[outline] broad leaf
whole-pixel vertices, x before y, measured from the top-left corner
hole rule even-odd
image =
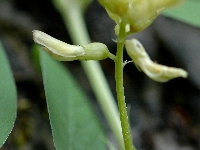
[[[54,141],[57,150],[101,150],[105,149],[105,143],[103,142],[105,137],[101,127],[90,105],[87,100],[87,99],[82,90],[75,81],[68,71],[58,62],[54,60],[48,55],[45,52],[41,51],[40,54],[41,61],[41,65],[45,90],[47,100],[47,104],[50,118]]]
[[[165,15],[185,22],[195,26],[200,27],[200,1],[198,0],[187,0],[185,3],[175,8],[165,10],[163,13]]]
[[[0,42],[0,147],[1,147],[9,135],[14,125],[15,119],[16,119],[17,101],[16,87],[15,84],[9,63],[4,52],[3,47]]]

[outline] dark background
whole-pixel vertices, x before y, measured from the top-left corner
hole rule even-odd
[[[141,41],[152,59],[159,63],[171,66],[180,67],[188,71],[189,75],[187,79],[178,78],[163,84],[155,82],[146,77],[143,73],[138,71],[132,62],[126,65],[124,72],[124,82],[127,105],[130,109],[130,119],[132,130],[133,140],[138,150],[196,150],[200,149],[200,64],[200,29],[160,15],[151,26],[142,32],[134,35],[134,37]],[[18,113],[16,122],[14,128],[7,141],[1,150],[54,150],[46,105],[40,70],[34,62],[31,48],[33,44],[32,35],[32,30],[38,29],[66,42],[71,43],[69,36],[61,17],[52,4],[50,0],[0,0],[0,39],[5,48],[11,64],[18,90]],[[111,40],[116,38],[113,30],[115,23],[108,16],[103,8],[95,1],[89,7],[85,15],[87,25],[92,41],[104,42],[109,48],[112,53],[115,53],[116,47],[116,43]],[[104,119],[89,85],[86,77],[78,61],[64,63],[76,78],[97,108],[97,112],[101,119],[105,128],[108,130],[108,138],[113,139],[108,126]],[[111,60],[107,59],[100,62],[104,71],[114,95],[115,95],[114,64]],[[131,60],[125,52],[123,60]]]

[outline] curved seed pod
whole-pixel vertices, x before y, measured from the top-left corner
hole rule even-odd
[[[44,46],[42,49],[52,56],[55,59],[60,61],[64,61],[83,60],[101,60],[109,57],[110,53],[106,45],[101,43],[96,42],[88,44],[83,46],[77,45],[71,45],[54,38],[47,34],[43,32],[36,30],[34,30],[33,33],[33,38],[35,42],[39,44]]]
[[[142,70],[145,74],[153,80],[157,81],[158,82],[166,82],[174,78],[182,77],[185,78],[189,75],[188,74],[185,70],[179,68],[171,67],[166,66],[158,64],[153,62],[148,55],[145,50],[141,43],[137,40],[136,39],[132,39],[130,40],[126,40],[126,49],[128,54],[134,62],[136,66]]]

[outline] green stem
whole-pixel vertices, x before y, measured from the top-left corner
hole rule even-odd
[[[116,87],[117,97],[118,101],[118,105],[120,113],[120,117],[122,129],[122,131],[125,147],[126,150],[135,150],[137,149],[133,146],[132,141],[130,129],[128,117],[126,106],[124,93],[123,78],[123,69],[124,65],[123,58],[123,49],[125,42],[125,36],[126,38],[125,31],[125,24],[121,23],[117,43],[117,52],[115,62],[115,69]]]
[[[107,81],[106,80],[100,65],[98,61],[82,61],[81,63],[86,74],[89,80],[93,90],[95,94],[103,112],[108,122],[119,146],[120,150],[124,150],[124,143],[121,131],[120,121],[117,107],[113,96],[110,89]],[[53,0],[61,14],[74,44],[87,44],[91,42],[88,34],[81,10],[77,4],[75,3],[78,3],[74,0],[71,1],[70,5],[67,4],[66,1],[62,0]],[[110,58],[114,60],[115,56],[112,54],[110,54]],[[65,7],[68,6],[67,8]]]

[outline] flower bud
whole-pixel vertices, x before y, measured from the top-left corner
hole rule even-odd
[[[96,42],[88,44],[83,46],[77,45],[71,45],[56,39],[50,36],[43,32],[36,30],[34,30],[33,33],[33,38],[35,42],[43,46],[45,46],[41,49],[43,50],[50,54],[54,59],[61,61],[65,61],[82,60],[101,60],[106,58],[109,57],[109,51],[106,45],[101,43]]]
[[[184,0],[133,0],[129,7],[128,11],[126,12],[125,19],[126,19],[128,24],[130,24],[130,31],[133,32],[138,32],[145,29],[145,28],[149,26],[162,11],[167,8],[178,4],[179,3],[183,1]]]
[[[141,70],[149,77],[153,80],[157,81],[158,82],[166,82],[174,78],[182,77],[185,78],[189,75],[188,74],[185,70],[179,68],[171,67],[166,66],[158,64],[153,62],[148,55],[145,50],[141,43],[137,40],[136,39],[132,39],[130,40],[126,40],[126,49],[128,54],[131,58],[137,67]]]
[[[185,0],[99,0],[100,3],[104,6],[108,13],[111,18],[116,22],[118,26],[122,21],[129,26],[130,26],[130,29],[125,32],[130,33],[134,33],[143,30],[151,24],[155,19],[164,9],[178,4]],[[119,27],[117,27],[116,30],[116,34],[118,34],[118,31]]]
[[[129,6],[130,0],[99,0],[99,1],[105,8],[106,9],[112,12],[113,13],[118,15],[121,16],[125,13],[126,13],[126,12],[129,8]]]

